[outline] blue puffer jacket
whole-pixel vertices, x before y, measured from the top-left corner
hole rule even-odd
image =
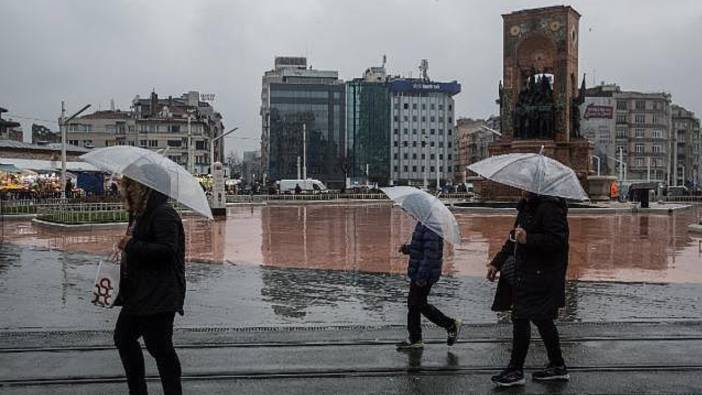
[[[410,255],[408,267],[408,276],[412,282],[425,282],[428,284],[432,284],[439,280],[442,271],[443,243],[443,239],[438,235],[420,223],[417,223],[412,238],[410,246]]]

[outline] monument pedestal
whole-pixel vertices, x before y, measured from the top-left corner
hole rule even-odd
[[[610,201],[611,199],[610,195],[611,191],[611,184],[617,180],[617,178],[613,176],[588,176],[589,189],[588,193],[592,201]]]
[[[588,177],[590,170],[591,157],[593,148],[591,143],[585,139],[577,139],[572,141],[562,142],[551,140],[522,140],[500,141],[490,144],[489,151],[491,156],[513,153],[538,153],[543,149],[543,154],[560,162],[574,170],[584,190],[589,193],[589,186]],[[477,184],[477,192],[483,200],[496,201],[518,201],[521,197],[521,191],[515,188],[510,187],[487,180],[483,180]]]

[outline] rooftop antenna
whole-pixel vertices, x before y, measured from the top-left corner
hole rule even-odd
[[[384,54],[382,58],[382,66],[384,69],[387,62],[387,56]]]
[[[110,110],[114,112],[115,110],[115,106],[114,99],[111,99],[110,102]]]
[[[426,59],[422,59],[419,66],[420,75],[423,80],[429,80],[428,73],[428,60]]]

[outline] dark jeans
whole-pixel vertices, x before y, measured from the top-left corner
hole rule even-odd
[[[423,287],[419,287],[415,282],[411,282],[408,297],[408,303],[407,326],[409,334],[409,341],[412,343],[422,340],[421,315],[423,315],[433,323],[446,329],[450,329],[454,325],[454,321],[450,318],[446,316],[440,311],[432,305],[427,302],[427,298],[431,290],[432,284],[428,284]]]
[[[126,375],[130,394],[147,394],[147,388],[145,378],[144,358],[138,339],[143,336],[146,348],[156,361],[163,388],[164,394],[168,395],[175,394],[182,394],[181,380],[181,366],[172,341],[173,330],[174,312],[170,312],[144,316],[131,315],[121,312],[117,321],[114,334],[114,340],[120,356]]]
[[[513,319],[513,343],[510,364],[511,368],[522,370],[529,347],[531,334],[531,329],[530,320],[526,319]],[[547,351],[549,362],[554,365],[559,366],[565,365],[560,347],[558,331],[552,319],[546,319],[544,320],[533,320],[538,329]]]

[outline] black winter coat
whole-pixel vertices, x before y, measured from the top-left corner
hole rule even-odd
[[[499,280],[492,310],[497,311],[512,310],[513,319],[540,319],[555,318],[559,308],[565,306],[565,277],[568,261],[568,246],[569,230],[567,220],[567,206],[564,200],[558,198],[532,195],[528,201],[522,200],[518,207],[518,215],[514,225],[527,230],[527,244],[517,244],[516,250],[515,271],[516,284],[513,288],[503,277]],[[500,269],[508,257],[514,253],[515,243],[507,239],[500,252],[493,259],[491,264]]]
[[[116,305],[122,305],[125,313],[140,315],[148,315],[165,312],[179,312],[182,316],[186,289],[185,272],[185,242],[183,225],[180,216],[168,203],[165,195],[152,191],[144,214],[136,219],[132,233],[132,238],[127,244],[124,251],[126,255],[121,272],[120,290]]]
[[[418,222],[412,236],[412,240],[409,249],[410,255],[408,267],[408,276],[412,282],[420,281],[432,284],[439,280],[442,271],[443,251],[443,239],[434,232]]]

